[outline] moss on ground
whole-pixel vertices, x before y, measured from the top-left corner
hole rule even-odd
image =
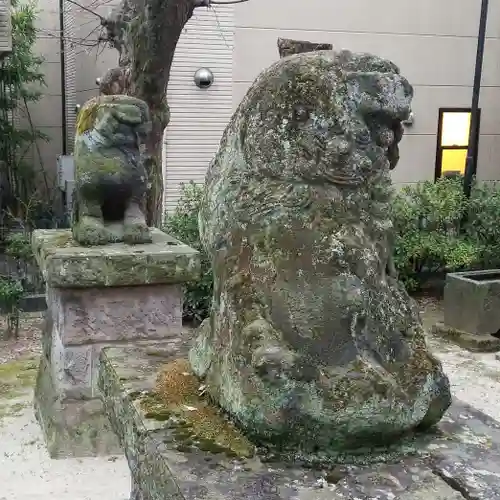
[[[158,377],[155,391],[142,397],[141,406],[147,418],[168,422],[173,431],[177,445],[178,451],[188,451],[193,447],[212,453],[224,453],[229,456],[240,458],[248,458],[253,456],[255,452],[255,447],[206,397],[200,389],[200,382],[192,372],[188,360],[180,359],[171,362],[165,365]]]
[[[19,415],[29,402],[23,400],[26,395],[34,385],[38,366],[37,358],[29,357],[7,362],[0,365],[0,422],[3,417]]]

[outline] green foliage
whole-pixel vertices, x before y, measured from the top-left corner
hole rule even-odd
[[[392,216],[395,229],[395,264],[401,278],[410,291],[418,289],[430,274],[469,269],[493,268],[500,265],[500,185],[487,183],[475,183],[469,200],[464,196],[462,178],[442,178],[435,182],[426,182],[406,187],[396,195],[392,207]]]
[[[184,319],[198,323],[208,316],[212,299],[213,279],[210,261],[203,248],[200,241],[198,226],[198,213],[204,188],[191,182],[182,186],[182,193],[178,204],[172,215],[167,215],[164,231],[200,252],[201,262],[201,277],[199,281],[186,284],[184,302]]]
[[[466,268],[477,262],[479,258],[477,245],[466,237],[460,230],[461,222],[468,209],[468,200],[464,197],[461,179],[443,178],[435,182],[427,182],[405,187],[395,197],[392,207],[392,216],[395,229],[395,244],[394,253],[395,265],[400,277],[410,290],[416,289],[424,277],[429,274]]]
[[[37,34],[35,24],[37,16],[36,6],[32,3],[23,3],[13,0],[11,12],[12,32],[12,53],[5,57],[0,66],[0,135],[2,139],[0,146],[0,166],[3,171],[3,201],[2,212],[7,214],[12,219],[26,219],[26,207],[41,203],[41,187],[48,191],[49,184],[44,171],[40,172],[35,169],[32,160],[28,160],[28,154],[38,139],[47,140],[47,136],[34,128],[28,108],[29,104],[38,101],[42,95],[41,91],[45,84],[41,66],[44,60],[35,53],[35,45]],[[50,201],[45,199],[46,204]]]
[[[33,260],[33,256],[29,234],[23,233],[12,233],[6,238],[5,253],[15,259],[17,272],[14,271],[15,279],[11,273],[9,276],[0,277],[0,307],[2,311],[6,316],[7,322],[7,327],[3,334],[3,338],[6,339],[13,337],[17,338],[19,327],[20,301],[25,296],[27,287],[26,287],[28,263]]]
[[[44,60],[35,53],[35,45],[37,38],[36,22],[37,12],[35,4],[13,0],[11,4],[12,44],[12,52],[0,62],[0,148],[1,190],[0,223],[2,231],[2,245],[7,254],[15,259],[16,270],[11,269],[8,276],[0,277],[0,306],[7,317],[7,329],[4,336],[17,336],[19,324],[19,303],[25,293],[24,287],[29,280],[27,274],[28,264],[32,259],[30,240],[27,234],[12,234],[4,241],[4,234],[9,232],[9,226],[13,224],[28,231],[37,213],[43,213],[52,203],[48,182],[44,171],[39,172],[28,158],[31,149],[38,139],[47,140],[46,136],[34,128],[29,111],[29,105],[39,100],[45,83],[41,67]]]
[[[30,237],[27,233],[12,233],[7,237],[6,244],[6,253],[14,258],[19,260],[28,261],[32,260],[33,256]]]
[[[24,290],[20,282],[9,278],[0,278],[0,306],[6,315],[7,321],[7,329],[3,333],[3,338],[6,339],[13,337],[18,338],[19,325],[20,301],[24,295]]]
[[[477,246],[479,254],[479,265],[483,268],[498,268],[500,265],[500,185],[497,183],[484,183],[475,185],[470,199],[467,223],[465,226],[466,236],[469,240],[474,241]]]

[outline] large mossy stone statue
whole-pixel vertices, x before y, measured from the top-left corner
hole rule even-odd
[[[285,57],[258,76],[225,131],[219,150],[208,171],[199,222],[202,242],[212,261],[214,274],[213,310],[210,319],[203,323],[189,357],[193,369],[204,381],[211,396],[254,439],[277,449],[292,449],[308,457],[364,448],[394,440],[411,430],[429,428],[438,422],[451,403],[449,383],[438,360],[429,352],[417,306],[397,280],[391,258],[392,223],[388,216],[392,193],[390,171],[399,160],[398,146],[403,134],[402,120],[408,118],[414,90],[393,63],[370,55],[328,51],[321,51]]]
[[[142,209],[143,200],[147,187],[147,176],[145,165],[144,145],[151,128],[150,113],[146,103],[134,97],[123,95],[106,95],[91,99],[85,104],[78,115],[74,154],[75,160],[76,177],[72,227],[74,239],[82,245],[90,246],[122,241],[132,244],[141,243],[150,243],[152,239]]]

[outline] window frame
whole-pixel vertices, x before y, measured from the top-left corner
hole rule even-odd
[[[463,150],[468,148],[468,146],[444,146],[441,145],[441,139],[443,128],[443,117],[445,113],[467,113],[471,114],[472,111],[470,107],[443,107],[438,109],[438,123],[437,140],[436,155],[434,181],[442,177],[442,168],[443,150]],[[477,164],[480,129],[481,117],[481,108],[478,108],[477,113],[477,123],[476,134],[474,140],[474,162]]]

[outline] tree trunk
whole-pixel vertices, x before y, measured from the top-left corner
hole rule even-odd
[[[149,106],[152,119],[152,132],[146,145],[146,150],[151,159],[147,165],[150,187],[146,202],[146,218],[149,226],[159,226],[162,219],[163,180],[161,156],[164,129],[168,125],[170,117],[166,94],[174,53],[180,36],[184,27],[191,17],[196,7],[208,5],[206,0],[122,0],[121,4],[102,23],[106,29],[109,43],[119,51],[119,67],[107,72],[100,82],[100,92],[109,94],[125,93],[144,100]]]

